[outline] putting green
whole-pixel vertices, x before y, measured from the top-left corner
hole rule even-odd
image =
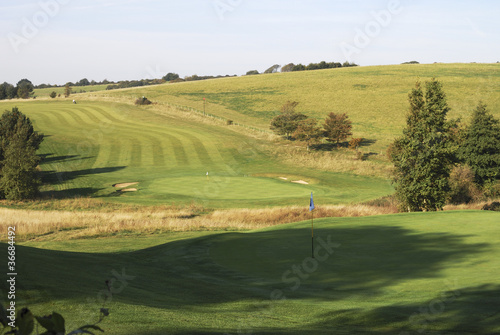
[[[160,179],[155,181],[154,190],[155,193],[184,195],[213,200],[232,200],[282,198],[290,198],[299,197],[306,198],[312,189],[309,185],[295,184],[272,179],[273,178],[253,177],[213,176],[188,177],[168,178]]]

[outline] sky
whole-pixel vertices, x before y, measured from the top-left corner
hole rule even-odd
[[[1,0],[0,8],[0,81],[15,84],[24,77],[36,84],[48,83],[60,85],[82,79],[101,81],[105,79],[112,81],[152,78],[160,78],[170,72],[177,73],[182,77],[193,75],[242,75],[251,70],[262,72],[274,64],[329,62],[354,62],[362,66],[397,64],[415,60],[421,63],[465,63],[469,62],[490,63],[500,61],[500,1],[494,0],[212,0]]]

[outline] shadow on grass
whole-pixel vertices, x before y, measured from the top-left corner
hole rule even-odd
[[[349,148],[349,142],[347,141],[343,141],[345,142],[335,143],[329,142],[312,145],[311,144],[311,149],[318,151],[334,151],[340,148]],[[368,147],[376,143],[378,141],[374,139],[362,139],[364,140],[360,143],[360,147]]]
[[[475,287],[470,287],[444,292],[431,300],[415,302],[410,304],[391,305],[369,310],[357,309],[337,310],[318,316],[319,322],[312,322],[306,325],[292,328],[288,327],[258,327],[252,328],[252,321],[242,321],[239,328],[223,331],[215,329],[195,330],[187,328],[183,330],[169,331],[169,334],[239,334],[290,334],[294,335],[311,334],[388,334],[392,335],[433,334],[473,334],[496,335],[500,333],[500,284],[488,284]],[[144,335],[157,335],[164,334],[164,332],[142,332],[138,330],[133,334]],[[270,316],[263,313],[263,317]]]
[[[87,187],[85,188],[75,188],[63,190],[58,190],[42,191],[40,197],[43,199],[65,199],[79,197],[90,197],[103,189],[97,188]]]
[[[77,298],[83,300],[98,297],[102,283],[114,273],[127,274],[121,278],[129,277],[129,281],[115,284],[121,290],[113,297],[113,301],[134,305],[187,312],[206,308],[208,313],[215,304],[261,300],[269,305],[272,291],[279,288],[287,298],[293,301],[308,300],[327,302],[347,301],[354,296],[366,300],[384,296],[384,289],[403,281],[441,277],[445,268],[458,266],[472,256],[488,251],[489,243],[465,243],[465,236],[446,233],[427,233],[395,226],[371,226],[319,228],[315,230],[316,239],[331,240],[341,244],[329,258],[321,262],[315,272],[300,282],[300,287],[295,290],[282,279],[284,272],[302,264],[310,254],[310,230],[303,228],[260,232],[248,234],[229,233],[173,242],[150,248],[123,254],[94,254],[65,252],[18,246],[17,257],[21,266],[18,279],[24,283],[24,289],[30,291],[42,291],[52,299]],[[419,301],[418,296],[409,303],[385,306],[369,310],[357,309],[337,310],[318,316],[296,330],[262,327],[254,331],[260,334],[279,334],[330,333],[337,329],[362,334],[378,330],[393,334],[392,329],[411,330],[417,329],[411,316],[423,307],[430,309],[432,301]],[[434,303],[434,307],[441,311],[431,321],[442,328],[488,334],[499,322],[499,285],[491,285],[461,290],[447,295],[452,300],[442,300],[442,304]],[[167,332],[174,334],[200,334],[221,333],[217,330],[197,331],[194,324],[190,329]],[[215,246],[221,246],[226,256],[214,262]],[[130,333],[141,334],[141,328],[136,328]],[[277,319],[290,317],[278,314],[272,317]],[[237,271],[238,264],[243,266],[244,271]],[[228,262],[234,266],[224,267]]]
[[[94,157],[81,157],[78,155],[55,156],[51,153],[49,154],[42,154],[38,156],[41,158],[41,164],[55,163],[70,162],[80,161],[90,159]]]
[[[58,184],[62,184],[68,181],[70,181],[82,176],[99,174],[115,172],[121,170],[125,168],[125,166],[118,166],[116,167],[108,167],[102,168],[86,169],[70,171],[47,171],[43,172],[42,182],[54,185]]]

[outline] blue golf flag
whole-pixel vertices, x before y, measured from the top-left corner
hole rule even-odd
[[[309,211],[311,211],[315,209],[313,198],[313,194],[311,191],[311,196],[309,208]]]

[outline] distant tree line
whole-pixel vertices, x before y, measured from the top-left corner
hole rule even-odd
[[[358,66],[357,64],[348,62],[347,61],[343,63],[337,62],[330,62],[322,61],[318,63],[311,63],[308,65],[290,63],[283,66],[276,64],[272,66],[263,72],[264,74],[271,73],[277,73],[281,68],[281,72],[309,71],[313,70],[328,69],[347,67],[351,67]],[[254,75],[261,74],[256,70],[251,70],[246,73],[246,75]]]
[[[19,98],[26,99],[32,97],[34,88],[33,84],[27,79],[23,79],[18,82],[16,86],[13,85],[6,82],[0,85],[0,100]]]
[[[119,89],[121,88],[136,87],[162,84],[168,82],[172,83],[188,81],[195,81],[228,77],[232,76],[228,75],[223,76],[221,75],[215,76],[199,76],[197,75],[187,76],[184,78],[180,78],[179,74],[173,73],[169,73],[160,79],[147,79],[128,81],[122,81],[115,84],[109,85],[107,86],[106,90]]]
[[[42,84],[35,86],[35,89],[54,88],[68,86],[72,87],[73,86],[89,86],[102,85],[106,85],[115,83],[106,79],[102,80],[104,81],[98,81],[92,80],[90,81],[86,78],[84,78],[80,80],[73,83],[74,82],[68,82],[63,85]]]
[[[106,87],[106,90],[120,89],[123,88],[137,87],[153,85],[161,84],[165,82],[163,79],[143,79],[141,80],[134,80],[130,81],[126,80],[127,81],[121,81],[115,84],[111,84]]]

